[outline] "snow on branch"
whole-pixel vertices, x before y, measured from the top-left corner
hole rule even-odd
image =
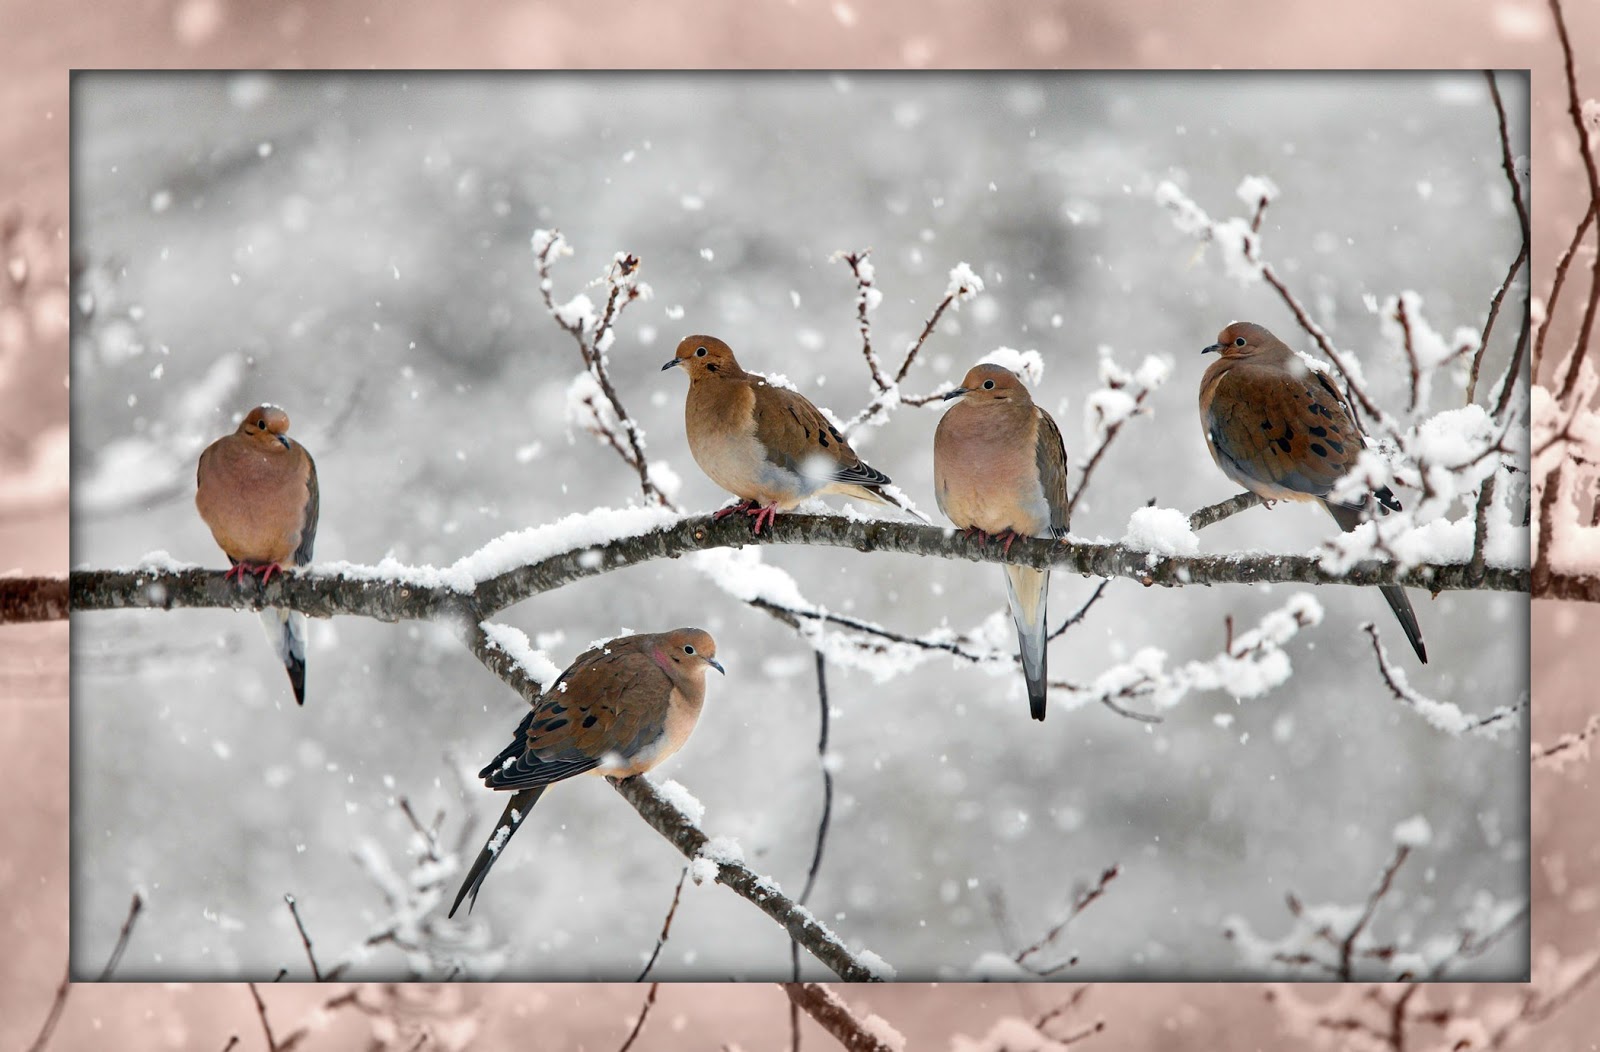
[[[1452,702],[1442,702],[1423,695],[1410,686],[1405,672],[1391,663],[1374,624],[1367,621],[1360,628],[1370,636],[1380,674],[1394,697],[1415,712],[1434,728],[1454,737],[1472,734],[1494,739],[1514,725],[1518,716],[1528,708],[1528,696],[1524,696],[1512,705],[1500,705],[1484,716],[1470,716]]]
[[[849,1052],[904,1052],[906,1045],[905,1037],[880,1017],[871,1014],[862,1019],[854,1013],[825,985],[807,982],[779,983],[793,1005],[804,1011]]]
[[[880,361],[872,345],[870,313],[882,302],[882,292],[875,285],[875,271],[869,260],[870,250],[848,252],[840,250],[831,257],[848,265],[856,282],[857,325],[861,335],[863,353],[875,392],[869,404],[841,426],[844,433],[853,436],[862,426],[882,424],[893,409],[903,404],[918,407],[937,402],[943,397],[944,386],[926,395],[904,396],[899,386],[907,377],[928,337],[934,332],[947,309],[960,309],[962,303],[972,300],[985,289],[983,280],[963,261],[951,269],[945,293],[928,317],[919,335],[908,346],[899,366],[891,378],[886,378]]]
[[[1381,941],[1370,932],[1374,918],[1393,890],[1396,875],[1413,852],[1428,845],[1432,832],[1424,816],[1418,815],[1397,825],[1393,832],[1395,851],[1363,904],[1306,904],[1291,891],[1286,902],[1294,923],[1289,933],[1275,940],[1257,936],[1242,917],[1229,917],[1223,934],[1235,944],[1246,967],[1262,971],[1281,971],[1297,978],[1399,982],[1440,980],[1458,964],[1481,955],[1528,917],[1526,902],[1500,901],[1483,892],[1459,921],[1455,933],[1427,938],[1418,945]]]
[[[480,620],[513,604],[573,582],[661,558],[756,545],[809,545],[1029,566],[1099,577],[1126,577],[1144,584],[1167,586],[1274,583],[1371,585],[1396,584],[1436,591],[1471,589],[1527,591],[1528,570],[1496,564],[1485,568],[1481,582],[1472,580],[1467,562],[1402,566],[1369,558],[1328,570],[1321,556],[1264,554],[1163,556],[1123,543],[1021,538],[1007,552],[966,538],[954,530],[908,522],[835,515],[788,514],[757,538],[742,521],[704,516],[680,517],[653,508],[618,510],[601,509],[577,518],[586,535],[572,547],[552,552],[562,533],[546,526],[503,536],[447,568],[332,564],[284,574],[265,586],[254,583],[241,587],[224,579],[224,572],[177,564],[160,553],[134,569],[72,571],[69,577],[72,610],[211,608],[255,610],[271,607],[297,610],[315,618],[352,614],[386,621],[470,617]],[[57,619],[64,610],[14,603],[10,579],[0,579],[0,607],[26,620]]]

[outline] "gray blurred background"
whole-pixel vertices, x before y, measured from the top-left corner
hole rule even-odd
[[[1307,347],[1269,288],[1238,288],[1150,199],[1156,181],[1173,177],[1216,217],[1245,212],[1233,191],[1245,174],[1269,175],[1283,191],[1264,225],[1265,251],[1340,345],[1362,353],[1372,393],[1398,412],[1405,364],[1383,352],[1363,298],[1416,289],[1435,328],[1477,327],[1518,243],[1487,92],[1479,74],[562,75],[80,74],[74,88],[73,566],[131,565],[155,549],[205,566],[225,563],[191,505],[194,458],[259,400],[286,405],[323,484],[317,561],[449,563],[503,532],[638,498],[634,475],[564,415],[578,353],[540,306],[528,236],[556,225],[578,248],[554,273],[558,300],[582,291],[619,249],[638,253],[655,297],[625,314],[610,359],[620,393],[695,510],[725,498],[694,466],[682,437],[683,377],[656,371],[685,332],[722,334],[750,369],[779,371],[843,418],[868,401],[849,272],[831,253],[871,246],[883,297],[874,342],[894,364],[964,259],[989,288],[932,336],[906,388],[925,391],[999,345],[1040,350],[1047,367],[1034,396],[1059,419],[1076,467],[1089,448],[1082,411],[1104,345],[1127,368],[1153,353],[1172,358],[1174,374],[1108,453],[1072,525],[1079,536],[1121,537],[1130,511],[1149,500],[1188,511],[1234,493],[1204,450],[1193,405],[1206,345],[1226,321],[1248,317]],[[984,952],[1020,949],[1060,919],[1076,888],[1113,862],[1124,872],[1063,940],[1081,978],[1242,978],[1222,920],[1238,914],[1268,936],[1288,928],[1283,898],[1359,903],[1390,854],[1394,824],[1424,814],[1435,837],[1402,873],[1382,938],[1446,936],[1476,898],[1527,895],[1527,770],[1521,729],[1498,741],[1446,739],[1391,700],[1357,625],[1372,619],[1416,688],[1480,714],[1526,694],[1528,605],[1520,595],[1414,594],[1434,663],[1418,668],[1377,594],[1321,587],[1327,620],[1289,644],[1296,676],[1263,699],[1191,696],[1153,730],[1096,706],[1028,721],[1019,681],[936,659],[892,680],[831,668],[837,806],[812,910],[851,943],[883,955],[905,979],[961,978]],[[522,706],[440,627],[313,621],[307,707],[297,711],[254,615],[184,610],[73,618],[73,956],[80,973],[98,970],[137,886],[149,903],[121,977],[264,978],[304,960],[281,895],[296,893],[325,965],[384,923],[383,899],[352,855],[370,843],[402,868],[412,843],[397,797],[482,837],[504,800],[461,781],[508,740]],[[799,892],[821,806],[815,685],[807,646],[679,563],[655,563],[567,587],[506,613],[562,666],[595,637],[697,622],[715,633],[727,668],[688,747],[663,770],[707,804],[706,832],[736,836],[755,869]],[[550,792],[487,883],[461,943],[504,947],[504,978],[633,978],[655,941],[682,859],[600,781],[585,781]],[[961,562],[786,548],[762,550],[817,602],[909,632],[977,626],[1005,603],[999,569]],[[1052,672],[1080,682],[1150,644],[1179,664],[1218,652],[1226,614],[1251,627],[1294,588],[1145,590],[1124,579],[1053,649]],[[772,978],[788,974],[787,942],[778,928],[724,888],[687,888],[657,978]],[[931,411],[905,410],[856,446],[931,514]],[[1202,551],[1309,551],[1332,527],[1312,508],[1247,512],[1202,533]],[[1514,979],[1528,967],[1520,932],[1467,974]],[[1052,625],[1081,605],[1095,582],[1056,575]],[[1524,82],[1504,77],[1516,153],[1527,153]],[[404,975],[399,954],[377,950],[356,977]],[[1497,376],[1515,330],[1506,317],[1485,368]],[[1439,406],[1459,403],[1458,387],[1437,384]]]

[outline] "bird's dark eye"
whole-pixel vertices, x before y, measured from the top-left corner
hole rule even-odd
[[[995,382],[992,380],[986,380],[983,384],[983,388],[987,390],[992,390],[995,386]]]
[[[264,420],[258,420],[258,429],[264,430],[267,426]]]
[[[697,348],[695,353],[697,357],[705,357],[708,352],[706,347],[702,346]]]
[[[695,648],[691,645],[685,645],[683,649],[685,653],[689,655],[693,655],[696,653]]]
[[[1245,337],[1239,336],[1233,342],[1236,347],[1245,347],[1247,342]]]

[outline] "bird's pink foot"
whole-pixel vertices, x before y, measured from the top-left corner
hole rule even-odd
[[[1008,556],[1011,545],[1017,540],[1018,536],[1013,530],[1008,529],[1000,533],[995,535],[995,539],[1003,541],[1003,554]]]
[[[752,513],[751,509],[756,505],[754,501],[744,500],[720,509],[712,514],[712,519],[717,522],[730,515],[740,512]]]
[[[763,507],[751,502],[751,507],[747,509],[747,513],[754,516],[753,533],[759,537],[764,523],[770,529],[776,518],[777,510],[775,503],[769,504]]]
[[[243,581],[246,576],[252,576],[259,577],[263,586],[269,582],[273,574],[283,574],[283,568],[280,563],[275,562],[263,564],[254,564],[242,562],[236,564],[225,574],[225,579]]]
[[[989,535],[984,531],[974,526],[965,528],[962,532],[965,538],[970,539],[976,536],[980,545],[987,546],[990,540]]]

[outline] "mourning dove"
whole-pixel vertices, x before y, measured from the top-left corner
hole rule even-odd
[[[891,482],[888,476],[864,463],[837,428],[806,397],[742,370],[727,344],[712,336],[692,335],[684,338],[662,370],[680,366],[691,376],[685,414],[688,442],[695,461],[714,482],[733,493],[742,502],[714,514],[717,519],[741,510],[754,517],[754,533],[773,522],[778,511],[788,511],[810,497],[837,494],[897,507],[918,514],[882,489]]]
[[[311,561],[319,513],[319,495],[315,462],[303,446],[287,435],[290,422],[284,409],[267,403],[253,408],[235,431],[205,448],[198,462],[196,507],[232,565],[227,578],[242,580],[246,574],[260,576],[263,585],[286,566],[304,566]],[[269,636],[288,673],[297,703],[304,705],[306,666],[305,616],[289,610],[267,609],[261,615]]]
[[[1220,352],[1221,357],[1207,368],[1200,387],[1199,412],[1207,444],[1216,463],[1229,478],[1270,503],[1279,499],[1321,502],[1343,531],[1349,532],[1363,521],[1374,497],[1380,515],[1402,507],[1388,485],[1357,501],[1335,501],[1328,496],[1337,481],[1354,465],[1365,444],[1343,397],[1327,375],[1307,363],[1264,327],[1239,321],[1225,328],[1203,353]],[[1379,587],[1421,662],[1427,663],[1425,645],[1413,608],[1403,588],[1389,584]]]
[[[956,525],[988,542],[990,535],[1003,540],[1007,551],[1017,536],[1061,538],[1068,531],[1067,457],[1060,431],[1050,415],[1032,401],[1029,391],[1016,374],[996,364],[979,364],[967,372],[960,387],[945,394],[945,399],[960,399],[940,420],[933,439],[937,505]],[[1032,717],[1043,721],[1046,710],[1046,615],[1049,571],[1006,565],[1009,605],[1018,631],[1021,657]]]
[[[463,899],[469,899],[469,913],[478,890],[506,843],[549,785],[587,772],[621,778],[646,772],[673,755],[686,741],[700,714],[704,698],[706,667],[725,671],[715,659],[716,645],[710,634],[696,628],[680,628],[666,632],[618,637],[584,652],[544,692],[518,726],[515,739],[478,773],[490,789],[515,791],[485,845],[469,869],[448,915],[453,916]]]

